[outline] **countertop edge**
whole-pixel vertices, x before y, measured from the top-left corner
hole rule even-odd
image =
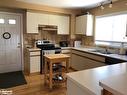
[[[89,89],[85,87],[81,84],[80,84],[69,76],[69,74],[67,74],[67,79],[71,80],[72,82],[76,83],[76,85],[86,91],[91,95],[98,95],[96,94],[92,91]]]

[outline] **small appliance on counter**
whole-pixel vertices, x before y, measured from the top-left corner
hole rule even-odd
[[[74,41],[74,47],[81,47],[81,41]]]
[[[60,41],[59,43],[60,47],[68,47],[68,41]]]

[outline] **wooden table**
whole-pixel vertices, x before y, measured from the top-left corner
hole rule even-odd
[[[47,64],[49,64],[49,88],[52,89],[53,83],[52,79],[53,77],[53,71],[52,67],[55,62],[55,64],[58,63],[65,62],[66,64],[66,72],[68,72],[69,64],[69,58],[71,57],[65,54],[49,54],[44,56],[45,58],[45,62],[44,67],[45,65],[44,69],[45,75],[44,74],[45,78],[44,80],[46,84],[47,77],[46,79],[47,72],[47,67],[48,69]]]

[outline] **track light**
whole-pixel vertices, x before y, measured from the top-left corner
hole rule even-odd
[[[100,7],[102,10],[105,9],[104,5],[108,3],[109,3],[109,8],[112,8],[113,4],[112,0],[108,0],[110,1],[106,3],[107,2],[102,2],[100,3]]]
[[[101,3],[100,7],[103,11],[104,7]]]
[[[109,8],[112,8],[112,0],[109,5]]]

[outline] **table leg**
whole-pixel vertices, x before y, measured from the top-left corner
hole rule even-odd
[[[47,60],[45,58],[44,70],[44,82],[46,85],[46,80],[47,68]]]
[[[66,62],[66,71],[68,74],[69,70],[69,59],[67,59]]]
[[[52,62],[49,63],[50,67],[50,71],[48,72],[50,72],[49,77],[49,86],[51,90],[52,88],[52,83],[53,85],[52,80],[53,75],[52,72]]]

